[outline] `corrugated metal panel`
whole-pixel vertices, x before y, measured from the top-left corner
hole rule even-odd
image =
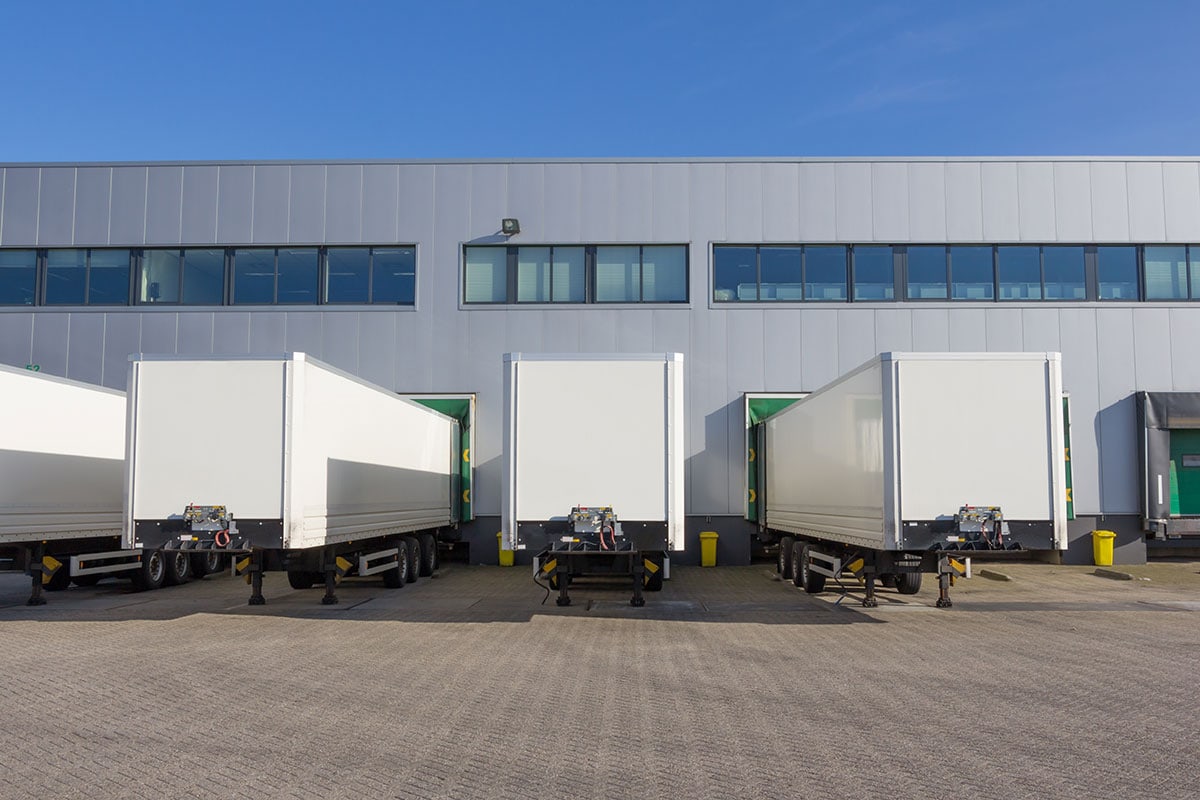
[[[323,313],[321,339],[321,359],[335,367],[353,374],[359,374],[358,354],[359,350],[358,338],[360,330],[359,320],[360,314],[352,311],[328,311]]]
[[[254,169],[252,238],[253,243],[272,244],[286,243],[288,239],[288,229],[290,194],[290,168],[283,165],[257,165]]]
[[[35,314],[2,313],[0,317],[0,363],[21,367],[30,364],[34,318]]]
[[[184,176],[182,167],[157,166],[149,168],[147,188],[148,200],[146,222],[146,244],[181,244],[182,190]]]
[[[801,315],[791,310],[779,309],[768,309],[763,311],[763,391],[786,392],[804,391],[801,354],[802,350],[802,330]]]
[[[653,347],[653,319],[651,310],[622,307],[615,312],[617,333],[617,352],[650,352]]]
[[[102,379],[103,385],[124,391],[127,389],[130,355],[140,351],[142,315],[123,313],[104,314],[105,324]]]
[[[547,310],[539,315],[543,322],[543,342],[554,342],[556,348],[561,348],[561,352],[577,352],[580,348],[580,319],[583,315],[575,311],[559,310]]]
[[[621,199],[617,204],[615,240],[619,241],[643,243],[653,241],[653,195],[652,169],[649,164],[619,164],[616,168],[617,182],[615,195]]]
[[[726,391],[724,395],[727,411],[725,416],[728,460],[716,467],[726,487],[725,497],[719,501],[723,513],[738,513],[744,508],[743,483],[740,477],[740,467],[745,449],[745,433],[743,413],[739,399],[744,392],[760,392],[765,389],[764,334],[764,311],[738,310],[727,314],[728,358],[726,362]]]
[[[953,349],[950,340],[948,311],[944,309],[932,308],[916,308],[912,310],[913,326],[913,350],[918,351],[945,351]]]
[[[894,351],[911,351],[913,347],[912,324],[912,312],[907,309],[888,309],[880,308],[875,311],[875,349],[878,353]]]
[[[364,167],[360,165],[330,165],[326,171],[324,231],[325,241],[332,243],[357,243],[362,241],[364,190]],[[386,227],[391,236],[377,241],[384,242],[394,241],[397,195],[396,166],[381,168],[372,167],[372,174],[384,173],[380,188],[382,197],[372,196],[371,201],[380,204],[391,212]]]
[[[954,351],[985,351],[987,347],[986,316],[983,309],[975,309],[957,308],[948,310],[948,322],[949,350]]]
[[[1068,162],[1053,164],[1054,180],[1054,217],[1056,224],[1056,241],[1075,243],[1084,243],[1092,241],[1091,171],[1088,163]]]
[[[362,169],[362,186],[361,199],[356,203],[352,197],[342,197],[340,185],[337,197],[339,208],[338,230],[350,237],[346,241],[390,242],[403,241],[398,235],[400,219],[408,220],[423,211],[426,219],[432,219],[432,204],[429,200],[433,192],[435,169],[430,165],[405,167],[401,178],[401,167],[394,165],[364,165]],[[402,212],[401,196],[409,201]],[[327,221],[327,230],[332,230],[333,220]],[[419,195],[425,202],[418,202]]]
[[[845,374],[879,354],[876,348],[875,314],[873,310],[865,308],[849,308],[837,311],[838,321],[838,356],[839,374]]]
[[[219,167],[218,184],[217,228],[217,241],[229,244],[246,244],[252,242],[252,229],[254,209],[254,170],[252,166],[236,165]]]
[[[147,312],[142,315],[142,322],[140,330],[140,343],[137,351],[150,354],[173,354],[177,352],[177,343],[178,315],[173,312],[151,313]]]
[[[1092,162],[1091,167],[1093,229],[1092,240],[1099,242],[1122,242],[1129,241],[1129,220],[1128,195],[1125,164],[1120,162]]]
[[[250,323],[251,313],[242,311],[222,310],[215,320],[212,339],[212,352],[216,354],[245,354],[250,352]]]
[[[692,378],[689,394],[688,408],[692,415],[691,424],[692,476],[691,496],[693,513],[706,514],[727,513],[729,485],[729,461],[732,457],[729,451],[728,430],[731,407],[726,371],[730,353],[727,335],[728,310],[723,309],[706,314],[692,329],[692,363],[689,370]],[[740,411],[734,415],[740,421]]]
[[[871,241],[873,236],[872,197],[871,181],[872,177],[871,165],[867,163],[837,163],[835,169],[836,236],[839,241]]]
[[[1163,172],[1161,163],[1130,162],[1126,166],[1129,195],[1129,232],[1134,241],[1156,242],[1165,240],[1166,236],[1163,190]]]
[[[358,375],[364,379],[383,387],[391,389],[396,388],[395,364],[396,360],[396,319],[401,313],[363,313],[359,314],[358,353]]]
[[[103,314],[75,313],[70,315],[70,327],[68,339],[67,372],[66,376],[71,379],[99,385],[103,383],[105,324],[105,319]]]
[[[470,225],[460,238],[471,239],[482,236],[493,235],[500,231],[502,218],[510,216],[507,206],[507,169],[504,165],[488,164],[471,166],[471,181],[469,189]]]
[[[804,163],[799,165],[800,201],[800,237],[802,241],[825,242],[836,240],[838,235],[837,218],[837,183],[835,167],[833,163]]]
[[[689,241],[690,196],[688,167],[684,164],[654,164],[652,168],[652,189],[653,203],[652,212],[654,241],[680,243]]]
[[[1166,239],[1173,242],[1200,241],[1200,166],[1193,162],[1184,163],[1166,163],[1162,164],[1163,176]]]
[[[514,164],[507,167],[507,198],[505,204],[505,216],[517,218],[520,222],[523,240],[533,242],[554,242],[546,237],[545,222],[545,207],[544,164]]]
[[[588,309],[588,313],[579,313],[578,318],[580,330],[579,337],[579,348],[581,352],[616,352],[617,345],[616,314],[611,308]],[[512,351],[529,349],[523,346],[517,347],[518,343],[514,338]],[[514,332],[510,329],[510,338]],[[539,343],[537,349],[542,349]]]
[[[196,355],[208,355],[214,352],[213,342],[214,330],[214,314],[210,312],[182,312],[177,315],[177,342],[176,351],[181,354]]]
[[[1059,312],[1055,309],[1021,308],[1023,350],[1030,352],[1037,352],[1042,351],[1051,352],[1060,350]]]
[[[181,237],[183,244],[217,244],[218,184],[220,169],[215,166],[185,166],[183,171]]]
[[[430,248],[422,248],[418,254],[421,264],[428,264],[434,256],[433,250],[438,247],[449,247],[451,252],[442,254],[441,258],[452,258],[457,263],[457,246],[466,232],[466,217],[459,217],[456,236],[452,231],[453,226],[448,220],[444,230],[454,238],[446,242],[435,233],[435,224],[441,220],[437,212],[441,205],[429,201],[451,187],[439,184],[439,170],[432,165],[401,166],[398,176],[399,186],[398,222],[394,222],[395,240],[401,243],[431,242]],[[382,225],[377,231],[371,219],[376,212],[383,214],[380,209],[369,208],[364,200],[363,242],[388,242],[394,239],[375,236],[384,232]],[[426,282],[419,267],[418,278],[419,302],[426,302],[428,298],[423,291]],[[468,206],[465,196],[456,195],[457,202],[464,204],[457,212],[465,216]],[[460,173],[465,181],[470,177],[464,170]],[[367,166],[365,175],[372,175],[372,168]],[[445,208],[447,214],[452,206],[448,202]],[[364,197],[370,197],[369,191]]]
[[[1049,242],[1056,241],[1057,234],[1054,165],[1046,162],[1023,162],[1018,165],[1018,195],[1019,237],[1022,241]]]
[[[1188,309],[1177,309],[1170,310],[1170,338],[1172,343],[1171,352],[1173,387],[1175,391],[1200,392],[1200,359],[1196,358],[1195,343],[1200,342],[1200,316]]]
[[[1099,450],[1102,455],[1099,465],[1101,509],[1107,513],[1136,513],[1139,509],[1137,465],[1137,432],[1133,393],[1137,388],[1134,365],[1134,335],[1132,309],[1097,309],[1096,314],[1097,345],[1099,349],[1098,366],[1099,406],[1098,418]]]
[[[901,163],[877,163],[872,165],[873,240],[883,242],[900,242],[910,240],[909,199],[909,184],[908,165]]]
[[[908,165],[908,191],[909,239],[915,242],[947,242],[946,179],[946,165],[937,163],[913,163]]]
[[[764,164],[762,172],[763,219],[762,224],[763,240],[770,242],[796,242],[800,240],[800,203],[799,164]]]
[[[73,220],[75,201],[75,169],[70,167],[58,168],[50,167],[41,170],[38,218],[38,243],[43,246],[69,246],[73,244]]]
[[[43,311],[35,315],[33,329],[31,363],[39,365],[41,372],[66,378],[69,341],[70,313]]]
[[[1072,430],[1083,435],[1072,436],[1073,496],[1077,514],[1100,513],[1099,449],[1096,437],[1087,433],[1096,429],[1097,417],[1100,410],[1098,394],[1098,359],[1095,312],[1090,309],[1063,309],[1059,311],[1064,389],[1071,394]]]
[[[1016,241],[1020,239],[1019,209],[1019,186],[1017,165],[1013,163],[997,162],[988,162],[981,165],[983,226],[983,238],[988,241]]]
[[[289,217],[286,242],[291,243],[320,243],[326,240],[324,225],[325,221],[326,185],[326,167],[322,165],[296,165],[291,168]]]
[[[762,165],[750,163],[738,163],[726,165],[726,195],[725,199],[726,235],[729,240],[735,242],[760,242],[763,238],[763,198]]]
[[[145,220],[146,214],[148,169],[144,167],[122,167],[113,168],[111,195],[110,244],[121,246],[137,246],[145,243]]]
[[[101,246],[108,244],[109,230],[109,201],[111,186],[111,167],[82,167],[77,170],[75,196],[74,225],[74,241],[77,245],[84,246],[92,245]]]
[[[454,308],[459,298],[460,252],[458,246],[476,226],[467,219],[471,209],[472,174],[469,165],[439,165],[436,170],[434,233],[434,252],[425,257],[433,259],[432,264],[444,265],[455,264],[453,269],[443,267],[422,278],[421,303],[429,302],[433,308]],[[441,365],[440,375],[447,383],[457,384],[459,376],[458,359],[467,347],[467,324],[456,319],[454,314],[435,314],[430,322],[432,337],[430,341],[432,364]],[[500,220],[496,217],[492,231],[499,227]]]
[[[544,168],[545,201],[544,206],[544,234],[548,242],[567,242],[580,241],[582,237],[582,167],[578,164],[547,164]]]
[[[984,238],[983,209],[983,194],[981,164],[976,163],[947,163],[945,167],[946,197],[946,239],[951,242],[963,242],[980,241]]]
[[[40,188],[40,172],[39,168],[10,167],[5,170],[3,212],[0,222],[0,244],[7,247],[37,245],[37,220],[39,204],[38,199]]]
[[[286,313],[286,325],[283,351],[288,352],[303,352],[321,360],[325,360],[322,347],[323,313],[316,311]]]
[[[801,318],[801,373],[804,390],[811,391],[818,389],[840,376],[839,353],[832,343],[836,342],[839,331],[837,311],[832,309],[806,309]]]
[[[1022,313],[1020,309],[1011,308],[987,309],[985,313],[986,343],[986,350],[992,352],[1021,352],[1025,350],[1022,333]]]
[[[252,312],[250,317],[249,340],[249,350],[253,353],[283,353],[287,351],[286,336],[288,314],[284,312]]]
[[[1173,343],[1171,337],[1171,309],[1150,307],[1133,309],[1133,359],[1135,370],[1135,384],[1140,391],[1173,391],[1173,376],[1172,357]],[[1185,350],[1191,350],[1191,344],[1186,342],[1181,344]]]

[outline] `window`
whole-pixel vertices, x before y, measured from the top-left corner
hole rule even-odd
[[[87,291],[86,281],[87,263],[87,250],[51,250],[47,252],[45,290],[44,302],[48,305],[81,305],[85,303]]]
[[[786,247],[766,246],[759,249],[759,259],[761,274],[758,299],[764,300],[797,301],[803,299],[803,249],[799,247]],[[753,299],[753,290],[750,291],[751,297],[746,299]],[[745,299],[740,294],[737,299]]]
[[[364,248],[330,248],[327,253],[326,301],[330,303],[367,303],[369,299],[369,252]]]
[[[34,305],[36,293],[37,263],[37,250],[0,250],[0,305]]]
[[[88,284],[88,305],[129,305],[131,264],[131,251],[126,249],[108,250],[93,249],[89,251]]]
[[[44,304],[49,305],[126,305],[129,301],[130,251],[126,249],[111,250],[103,249],[63,249],[46,251],[45,261]]]
[[[687,249],[681,245],[597,245],[543,246],[469,246],[464,248],[464,304],[536,303],[584,303],[687,302]]]
[[[950,272],[952,279],[952,300],[992,300],[994,288],[993,279],[993,248],[989,246],[956,246],[949,248],[950,258]]]
[[[319,300],[319,251],[315,248],[280,248],[277,252],[276,273],[277,277],[276,302],[280,304],[317,304]]]
[[[276,292],[276,251],[272,249],[240,249],[234,251],[234,280],[232,300],[236,304],[271,304],[275,302]]]
[[[758,300],[758,248],[752,247],[720,246],[714,248],[713,254],[714,268],[714,301],[748,301]],[[799,248],[794,248],[799,263]]]
[[[947,267],[946,248],[942,246],[909,246],[907,250],[907,298],[912,299],[947,299]]]
[[[223,249],[188,249],[183,251],[183,290],[182,303],[190,305],[219,305],[223,303],[225,263]]]
[[[997,269],[1000,300],[1038,300],[1043,298],[1042,278],[1041,248],[1034,246],[1002,246],[997,248]]]
[[[853,297],[855,301],[870,301],[893,300],[895,296],[895,275],[893,249],[887,246],[855,245],[852,250],[853,286]]]
[[[224,301],[225,269],[225,249],[198,248],[179,250],[147,250],[143,252],[138,283],[137,302],[145,304],[167,303],[193,305],[221,305]]]
[[[1085,271],[1085,249],[1080,246],[1047,246],[1042,248],[1044,271],[1044,300],[1083,300],[1087,298]]]
[[[843,246],[804,246],[804,299],[822,301],[845,301],[847,297],[847,248]]]
[[[1145,300],[1156,300],[1186,299],[1189,295],[1188,288],[1188,271],[1187,248],[1183,246],[1165,247],[1156,247],[1146,246],[1144,250],[1144,262]]]
[[[180,250],[145,250],[142,256],[138,283],[137,302],[146,304],[167,303],[178,303],[180,286]]]
[[[1096,248],[1097,264],[1097,276],[1098,300],[1123,300],[1127,301],[1139,299],[1138,292],[1138,248],[1131,246],[1101,246]]]
[[[377,304],[413,305],[415,301],[415,247],[401,247],[399,248],[371,248],[371,302]]]

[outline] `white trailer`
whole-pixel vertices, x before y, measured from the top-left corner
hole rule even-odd
[[[885,353],[760,423],[757,438],[765,514],[760,515],[761,532],[780,543],[780,571],[810,592],[821,591],[826,577],[837,578],[846,567],[865,579],[867,605],[873,605],[877,577],[907,594],[919,591],[921,571],[938,571],[941,607],[949,606],[949,576],[970,570],[959,558],[978,551],[1028,552],[1065,550],[1067,535],[1067,499],[1060,355],[1056,353],[902,353]]]
[[[386,585],[398,587],[432,571],[437,562],[437,533],[457,525],[459,504],[459,425],[458,421],[298,353],[276,356],[191,357],[132,355],[129,380],[129,434],[126,453],[126,546],[145,548],[148,562],[159,556],[164,564],[150,579],[188,565],[178,555],[199,552],[233,552],[237,571],[251,574],[251,604],[262,604],[261,582],[263,570],[285,570],[294,588],[308,588],[323,579],[326,591],[323,603],[337,603],[334,587],[340,576],[381,574]]]
[[[29,605],[43,605],[42,589],[62,590],[73,580],[80,584],[94,584],[105,574],[136,569],[139,553],[121,550],[123,464],[125,433],[125,394],[121,392],[0,364],[0,549],[25,553],[34,585]]]
[[[669,568],[669,552],[683,550],[684,523],[683,358],[681,354],[541,354],[513,353],[505,354],[502,534],[511,550],[533,550],[535,573],[559,591],[558,605],[570,605],[567,587],[572,577],[599,573],[633,576],[633,605],[642,605],[642,589],[659,590]]]

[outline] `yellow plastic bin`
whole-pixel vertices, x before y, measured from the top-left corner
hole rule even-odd
[[[717,541],[719,537],[717,532],[713,531],[703,531],[699,534],[701,549],[701,567],[712,567],[716,566],[717,560]]]
[[[496,533],[499,550],[499,566],[504,567],[512,567],[514,564],[514,551],[504,548],[503,537],[503,532]]]
[[[1113,531],[1101,530],[1095,530],[1091,532],[1092,537],[1094,562],[1096,566],[1109,566],[1113,565],[1114,549],[1114,542],[1116,535]]]

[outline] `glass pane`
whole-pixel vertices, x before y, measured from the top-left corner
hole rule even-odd
[[[138,286],[138,303],[179,303],[179,250],[146,250],[143,254]]]
[[[369,250],[364,248],[330,248],[327,253],[327,277],[326,298],[329,303],[368,303],[368,272]]]
[[[946,249],[941,246],[909,246],[907,250],[907,298],[912,299],[947,299],[947,278]]]
[[[402,247],[400,248],[372,248],[372,303],[413,305],[415,301],[415,247]]]
[[[644,246],[642,250],[642,302],[683,302],[687,300],[686,248],[682,246]]]
[[[184,267],[183,303],[195,305],[221,305],[223,301],[224,277],[224,251],[220,249],[188,249],[183,251]]]
[[[1200,246],[1192,245],[1189,248],[1189,266],[1191,278],[1192,294],[1192,298],[1200,298]],[[1,298],[0,302],[4,302]]]
[[[507,287],[507,247],[467,247],[465,254],[464,303],[506,303]]]
[[[278,304],[307,304],[314,305],[319,302],[319,254],[317,248],[279,248],[277,256]]]
[[[854,283],[854,300],[862,301],[894,300],[894,265],[892,248],[887,246],[855,246],[852,251]]]
[[[1130,246],[1097,246],[1097,267],[1098,295],[1100,300],[1138,300],[1137,261],[1137,248]]]
[[[86,250],[47,250],[45,301],[46,305],[59,305],[63,304],[80,305],[84,304],[86,293]]]
[[[1048,246],[1043,248],[1043,257],[1045,277],[1045,298],[1052,300],[1086,300],[1085,267],[1084,247],[1074,246]]]
[[[994,292],[992,250],[991,246],[961,246],[950,248],[950,255],[952,282],[952,298],[959,300],[992,300]]]
[[[234,304],[271,304],[275,302],[275,249],[239,249],[234,252],[234,277],[233,298]]]
[[[517,254],[517,302],[548,302],[550,298],[550,247],[519,247]]]
[[[1186,299],[1188,295],[1187,276],[1187,255],[1185,246],[1165,247],[1146,246],[1144,250],[1145,278],[1145,299],[1150,300],[1175,299]]]
[[[128,249],[111,250],[94,250],[90,250],[89,277],[89,294],[88,303],[96,305],[127,305],[129,301],[130,253]]]
[[[585,253],[584,247],[554,247],[552,254],[552,301],[557,302],[568,302],[581,303],[586,301]]]
[[[640,248],[636,246],[596,247],[596,302],[636,302],[641,298],[640,283]]]
[[[804,296],[806,300],[839,300],[844,301],[847,297],[847,250],[845,246],[806,246],[805,251],[805,277]]]
[[[764,247],[759,248],[761,279],[759,299],[764,300],[799,301],[803,299],[802,280],[802,249],[798,247]]]
[[[999,300],[1039,300],[1042,296],[1040,247],[1035,246],[999,246],[997,250],[999,286]]]
[[[0,305],[33,305],[35,298],[36,276],[36,250],[0,250]]]
[[[757,250],[753,247],[716,246],[713,250],[714,270],[714,301],[757,300]]]

